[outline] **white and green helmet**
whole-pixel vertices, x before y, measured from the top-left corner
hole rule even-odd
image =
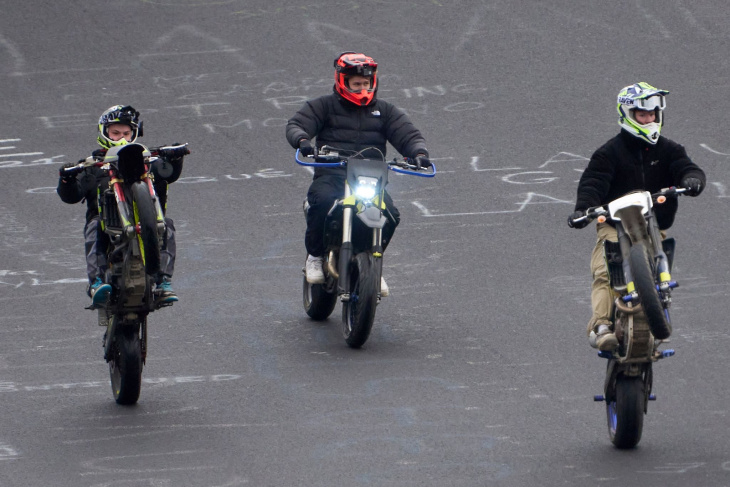
[[[663,111],[666,105],[665,98],[669,91],[658,89],[645,82],[640,82],[624,87],[619,93],[617,99],[617,110],[620,116],[618,121],[619,125],[633,135],[653,144],[657,143],[663,123]],[[637,122],[634,114],[634,110],[653,111],[657,114],[654,122],[642,125]]]

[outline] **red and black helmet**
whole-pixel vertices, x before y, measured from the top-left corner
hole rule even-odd
[[[359,106],[365,106],[372,102],[377,91],[377,64],[372,58],[361,53],[349,52],[344,52],[337,57],[334,62],[335,72],[335,90],[345,99]],[[371,78],[371,82],[370,89],[358,91],[353,91],[349,89],[348,78],[355,75]]]

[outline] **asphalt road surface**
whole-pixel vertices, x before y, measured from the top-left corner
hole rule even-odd
[[[0,486],[343,486],[730,485],[728,333],[729,260],[727,253],[730,69],[728,59],[730,8],[725,0],[544,1],[358,0],[139,0],[60,2],[2,0],[0,10]],[[595,237],[594,226],[578,231],[567,228],[579,175],[593,151],[618,132],[615,96],[624,85],[643,80],[670,91],[663,134],[681,143],[708,174],[708,186],[700,198],[683,198],[672,234],[678,241],[674,275],[682,286],[673,294],[674,356],[655,365],[655,392],[638,449],[615,450],[607,437],[604,406],[592,397],[601,393],[605,364],[586,343],[585,328],[589,315],[589,258]],[[339,307],[326,323],[309,321],[301,306],[304,222],[300,207],[312,174],[296,165],[283,133],[286,121],[307,99],[331,92],[334,56],[345,50],[365,51],[380,63],[380,97],[406,109],[425,136],[440,173],[433,180],[393,176],[389,187],[403,219],[386,256],[384,273],[392,293],[378,308],[373,333],[361,351],[347,348],[339,332]],[[149,316],[149,352],[139,404],[124,408],[113,401],[95,313],[85,310],[84,205],[65,205],[55,193],[59,166],[87,156],[96,146],[96,122],[101,112],[114,104],[131,104],[142,112],[147,146],[189,142],[183,177],[170,188],[169,212],[178,230],[178,255],[173,283],[181,302]]]

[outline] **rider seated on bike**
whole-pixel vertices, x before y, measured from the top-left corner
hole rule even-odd
[[[92,298],[92,307],[102,307],[107,303],[111,292],[111,286],[103,281],[107,266],[106,253],[109,241],[107,236],[101,229],[98,205],[98,194],[109,188],[109,175],[107,170],[95,165],[86,167],[83,171],[73,176],[64,175],[63,169],[75,166],[76,162],[62,166],[57,189],[57,193],[64,202],[72,204],[86,200],[87,205],[86,222],[84,229],[87,272],[89,283],[87,294]],[[99,119],[97,141],[101,148],[93,151],[87,162],[102,161],[108,149],[132,143],[143,134],[142,122],[138,121],[140,113],[130,106],[115,105],[106,110]],[[156,282],[155,299],[158,304],[175,302],[179,299],[171,286],[170,280],[173,274],[176,251],[174,221],[165,216],[166,230],[161,249],[162,267]],[[160,155],[171,167],[172,171],[165,171],[164,176],[158,173],[160,165],[156,162],[151,166],[154,179],[154,187],[163,211],[166,212],[167,186],[178,179],[182,170],[184,156],[174,151],[171,155]]]
[[[568,219],[568,225],[573,228],[584,228],[590,221],[586,219],[579,222],[573,221],[585,215],[587,209],[605,204],[631,191],[647,191],[654,193],[671,186],[688,188],[685,194],[696,196],[700,194],[706,183],[705,173],[688,156],[684,147],[660,134],[663,123],[666,90],[660,90],[643,81],[623,88],[617,97],[618,122],[622,129],[619,134],[608,141],[593,154],[579,181],[575,211]],[[615,297],[612,290],[604,253],[604,241],[618,242],[617,232],[611,221],[597,224],[597,241],[591,257],[592,286],[591,299],[593,312],[588,325],[588,334],[594,332],[596,336],[595,347],[601,350],[609,351],[616,348],[618,341],[614,333],[611,312]],[[673,223],[678,206],[676,197],[654,208],[663,239],[665,232]]]
[[[318,146],[330,146],[346,154],[372,148],[361,153],[363,158],[382,158],[386,152],[386,143],[390,142],[400,154],[413,158],[416,164],[422,168],[431,166],[424,138],[405,113],[390,103],[376,98],[377,88],[377,62],[362,53],[344,52],[334,60],[335,74],[334,93],[308,101],[288,122],[286,129],[286,137],[291,146],[300,149],[303,156],[311,156],[315,152],[311,140],[315,137]],[[322,267],[324,252],[323,235],[326,216],[336,200],[344,196],[346,175],[346,168],[323,168],[317,167],[307,195],[309,205],[305,243],[308,254],[305,270],[307,281],[312,284],[325,283]],[[400,220],[400,215],[387,191],[384,196],[388,221],[383,229],[382,238],[383,251],[387,246]],[[381,297],[387,296],[389,291],[385,281],[381,277]]]

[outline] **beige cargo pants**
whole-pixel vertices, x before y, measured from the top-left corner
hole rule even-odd
[[[592,316],[588,325],[587,333],[594,331],[596,326],[603,324],[610,325],[612,322],[612,308],[614,300],[616,296],[611,287],[609,275],[604,250],[604,242],[607,240],[614,242],[618,242],[618,236],[615,228],[606,223],[597,223],[597,240],[591,256],[591,267],[592,283],[591,294]]]

